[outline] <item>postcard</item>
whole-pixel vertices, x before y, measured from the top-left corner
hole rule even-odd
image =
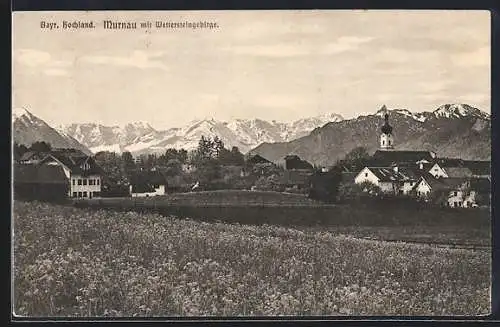
[[[117,318],[242,317],[320,317],[324,319],[379,316],[471,317],[491,313],[491,72],[490,15],[489,11],[331,10],[236,11],[116,11],[14,12],[12,19],[12,152],[13,156],[12,275],[12,312],[16,318]]]

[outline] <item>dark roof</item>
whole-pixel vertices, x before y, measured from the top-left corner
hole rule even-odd
[[[44,158],[42,162],[49,160],[51,157],[55,159],[63,164],[70,169],[73,174],[103,174],[103,170],[95,161],[92,157],[83,154],[79,151],[72,152],[64,151],[52,151],[48,157]],[[82,165],[87,162],[90,166],[90,169],[83,170]]]
[[[474,178],[470,180],[470,186],[471,190],[473,190],[479,193],[485,194],[489,194],[491,191],[491,183],[489,179],[487,178]]]
[[[50,184],[67,184],[68,180],[61,166],[43,165],[35,165],[33,164],[25,165],[14,165],[14,183],[27,183]]]
[[[308,169],[312,170],[313,168],[312,164],[311,164],[305,160],[302,159],[296,155],[288,155],[284,157],[285,161],[285,166],[287,170],[294,169]]]
[[[491,174],[491,162],[489,161],[472,161],[466,160],[468,161],[464,161],[464,166],[470,169],[473,175],[486,175],[490,176]]]
[[[255,154],[247,159],[246,162],[251,164],[266,163],[272,163],[272,162],[263,157],[258,154]]]
[[[434,155],[429,151],[409,151],[389,150],[385,151],[381,150],[377,150],[372,156],[370,160],[370,165],[389,166],[394,163],[403,164],[414,164],[421,160],[426,160],[430,162],[434,159]]]
[[[393,182],[400,181],[398,182],[407,181],[415,181],[419,179],[421,175],[420,171],[406,167],[398,167],[397,171],[392,167],[367,167],[380,181],[385,182]]]
[[[140,182],[132,184],[131,183],[132,191],[130,192],[135,193],[141,193],[154,192],[155,190],[151,184],[144,182]]]
[[[48,153],[42,153],[31,151],[27,151],[29,152],[26,152],[21,156],[19,160],[22,161],[24,161],[36,159],[41,159],[48,155],[46,154]]]
[[[422,177],[425,181],[431,188],[433,191],[438,190],[451,190],[465,183],[468,180],[465,178],[436,178],[433,176],[429,174],[424,174],[426,175]]]
[[[471,177],[473,174],[471,170],[469,168],[465,167],[445,167],[444,169],[449,177],[452,178],[456,178]]]
[[[159,171],[137,171],[130,174],[129,178],[131,185],[139,185],[144,183],[153,185],[155,184],[162,185],[166,185],[167,183],[167,179],[165,175]]]

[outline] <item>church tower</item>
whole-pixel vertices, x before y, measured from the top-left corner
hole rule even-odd
[[[381,129],[380,142],[380,149],[383,150],[390,150],[394,148],[394,141],[392,131],[393,129],[391,125],[390,127],[389,121],[389,117],[388,113],[385,113],[385,122]]]

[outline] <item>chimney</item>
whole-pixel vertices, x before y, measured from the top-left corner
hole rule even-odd
[[[419,169],[422,170],[423,170],[424,165],[423,162],[420,162],[419,165]]]
[[[393,167],[393,171],[396,173],[398,173],[398,166],[396,165],[394,166]]]

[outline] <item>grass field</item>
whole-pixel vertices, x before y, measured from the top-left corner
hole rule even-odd
[[[490,313],[490,252],[434,248],[429,246],[361,240],[328,232],[299,230],[266,225],[260,226],[201,222],[158,215],[127,212],[100,211],[37,203],[16,202],[14,209],[14,241],[15,313],[24,316],[223,316],[286,315],[474,315]]]

